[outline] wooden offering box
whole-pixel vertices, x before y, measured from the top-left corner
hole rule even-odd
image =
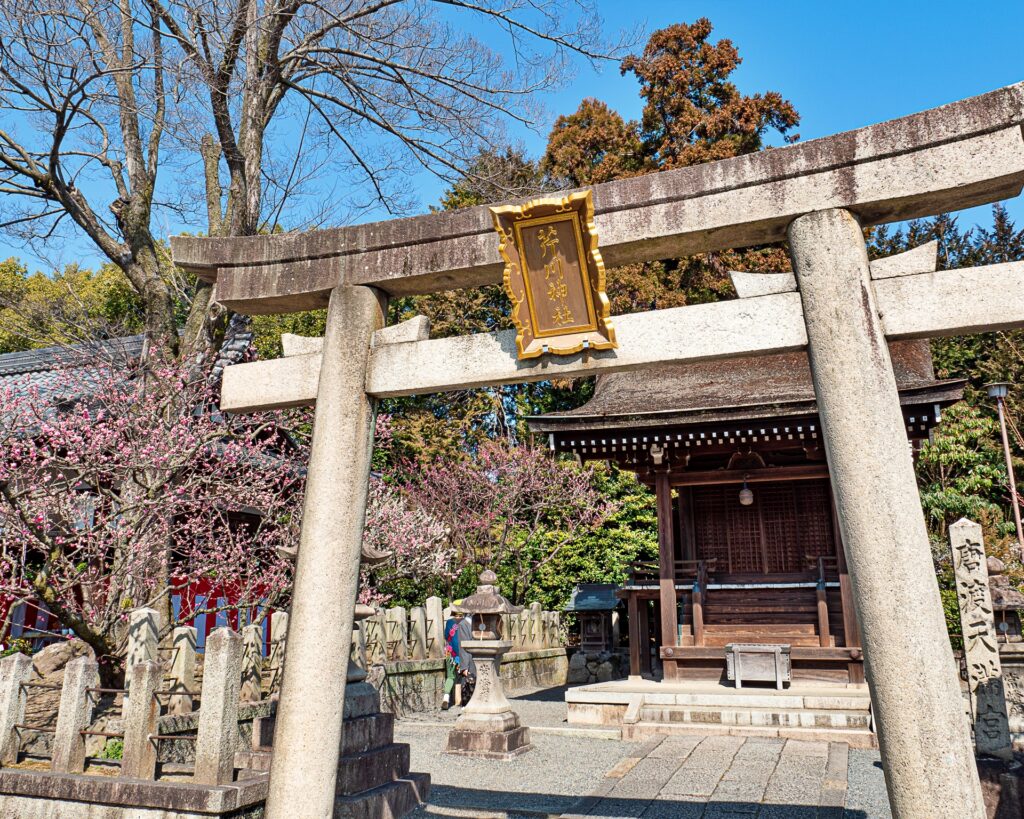
[[[783,689],[783,683],[791,681],[790,645],[752,644],[732,643],[726,646],[727,674],[728,679],[734,681],[737,688],[742,688],[743,681],[774,681],[777,689]]]

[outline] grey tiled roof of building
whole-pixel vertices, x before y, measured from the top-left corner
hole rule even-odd
[[[618,607],[622,603],[616,596],[616,591],[622,587],[618,584],[604,583],[584,583],[576,586],[573,591],[569,603],[564,607],[564,611],[609,611]]]
[[[88,385],[95,379],[97,359],[109,361],[114,366],[124,366],[139,359],[145,337],[138,335],[83,344],[43,348],[0,355],[0,390],[12,389],[16,395],[24,395],[34,389],[55,404],[81,396],[89,392]],[[76,373],[75,381],[80,387],[75,395],[68,394],[68,371]]]

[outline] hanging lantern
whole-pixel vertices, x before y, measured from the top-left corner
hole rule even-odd
[[[753,491],[748,487],[747,481],[747,477],[745,474],[743,485],[739,493],[739,501],[742,506],[751,506],[754,501]]]

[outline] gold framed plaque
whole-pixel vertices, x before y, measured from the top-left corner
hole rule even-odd
[[[517,330],[516,344],[519,359],[535,358],[547,353],[565,355],[588,349],[606,349],[618,347],[610,317],[610,306],[605,290],[605,271],[598,245],[591,192],[585,191],[562,196],[534,200],[523,205],[490,208],[500,240],[499,250],[504,261],[504,286],[512,304],[512,318]]]

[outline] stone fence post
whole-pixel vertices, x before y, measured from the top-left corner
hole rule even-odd
[[[243,649],[243,658],[241,662],[241,674],[240,697],[243,702],[255,702],[261,699],[263,656],[262,658],[263,636],[261,625],[253,624],[244,627],[242,631]]]
[[[369,664],[382,664],[388,661],[386,634],[385,612],[378,609],[375,614],[365,620],[366,628],[367,656]]]
[[[407,659],[408,655],[408,622],[405,607],[394,607],[386,611],[386,622],[388,634],[388,659],[399,661]]]
[[[366,629],[363,621],[355,622],[355,626],[353,630],[351,660],[361,671],[368,671],[369,666],[367,652]]]
[[[412,608],[409,615],[410,621],[410,658],[414,660],[421,660],[427,657],[427,629],[426,612],[424,608],[418,606]]]
[[[233,781],[234,760],[238,730],[238,712],[243,650],[243,637],[229,628],[224,627],[214,630],[207,641],[202,692],[202,704],[199,712],[194,777],[196,783],[207,785],[223,785]]]
[[[26,695],[22,684],[28,680],[32,672],[32,661],[27,655],[16,653],[0,660],[0,765],[8,765],[16,762],[20,748],[20,736],[15,726],[24,722]]]
[[[529,607],[531,626],[531,640],[528,649],[538,649],[543,647],[543,641],[542,630],[543,626],[542,619],[542,608],[540,602],[532,602]]]
[[[81,732],[88,729],[92,719],[93,703],[87,688],[98,685],[98,662],[81,655],[69,662],[65,667],[56,726],[52,747],[51,771],[63,773],[83,773],[86,754],[86,739]]]
[[[160,709],[155,695],[162,682],[163,666],[157,661],[148,661],[136,665],[129,671],[131,696],[124,699],[123,724],[123,752],[121,766],[121,773],[123,777],[152,780],[155,776],[157,759],[157,744],[151,737],[157,733],[157,723]]]
[[[154,609],[142,607],[130,612],[127,639],[127,648],[125,662],[125,669],[133,669],[139,664],[159,660],[158,651],[159,640],[158,629],[158,614]],[[129,692],[130,698],[131,682],[130,677],[126,682],[126,688]]]
[[[289,614],[282,611],[275,611],[271,616],[270,653],[268,665],[270,676],[269,692],[273,694],[279,692],[281,683],[285,656]]]
[[[172,647],[171,668],[169,676],[169,690],[173,692],[168,701],[168,713],[175,715],[191,713],[194,707],[196,653],[197,639],[197,628],[182,626],[174,629],[172,635]]]
[[[427,639],[427,656],[434,659],[442,658],[444,654],[445,639],[444,634],[444,627],[445,619],[441,599],[435,596],[426,599]]]

